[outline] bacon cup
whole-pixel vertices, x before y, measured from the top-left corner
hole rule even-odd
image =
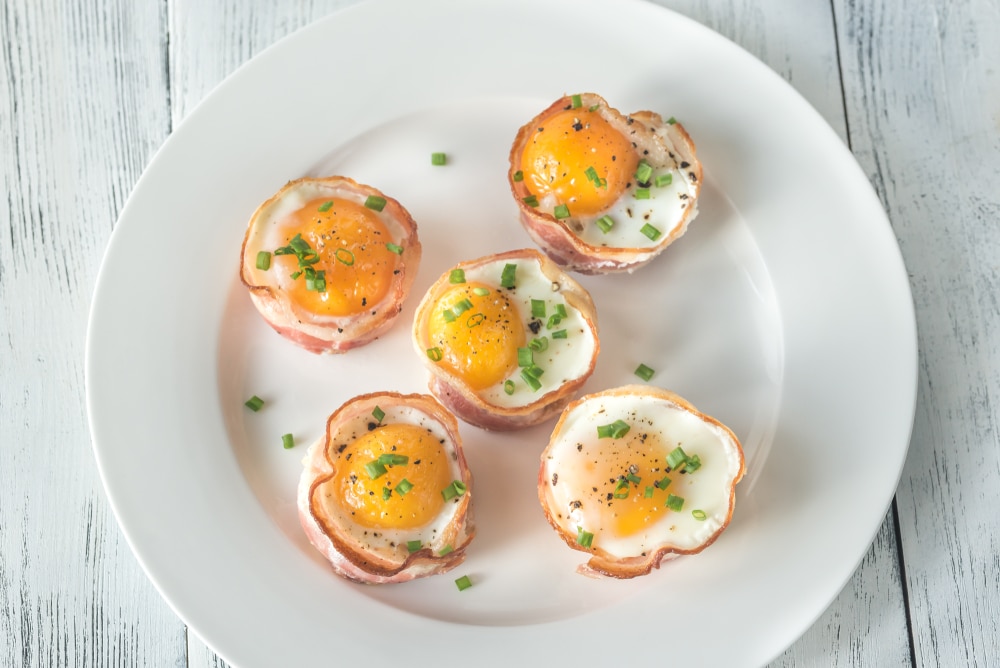
[[[330,563],[337,574],[356,582],[372,584],[402,582],[447,571],[460,564],[475,533],[472,516],[472,477],[466,462],[456,419],[430,396],[384,392],[359,396],[347,402],[330,416],[325,433],[308,451],[298,489],[298,508],[301,524],[310,542]]]
[[[731,521],[735,500],[735,487],[745,472],[743,449],[733,432],[714,418],[704,415],[678,395],[656,387],[631,385],[588,395],[570,404],[562,414],[541,457],[538,484],[539,499],[549,523],[570,548],[588,553],[591,559],[577,569],[583,575],[630,578],[647,574],[664,560],[681,555],[698,553],[713,543]]]
[[[665,121],[658,114],[645,110],[626,116],[609,106],[602,97],[589,93],[562,97],[518,130],[510,152],[508,179],[525,230],[550,258],[568,270],[591,274],[631,271],[646,264],[683,234],[696,215],[703,174],[692,140],[682,125],[672,118]]]
[[[251,218],[242,246],[240,276],[261,316],[281,335],[313,353],[338,353],[370,342],[388,329],[397,317],[418,271],[421,253],[415,221],[399,202],[374,188],[338,175],[324,178],[304,178],[290,182],[258,208]]]
[[[443,274],[429,289],[418,306],[413,328],[413,341],[417,354],[430,372],[429,389],[443,404],[465,422],[490,430],[511,430],[534,425],[557,414],[573,397],[594,370],[599,349],[596,310],[588,291],[537,250],[522,249],[463,262]]]

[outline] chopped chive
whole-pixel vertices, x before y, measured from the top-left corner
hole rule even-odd
[[[575,94],[571,96],[571,104],[573,109],[580,108],[582,104],[582,99],[580,94]]]
[[[372,416],[376,419],[377,422],[381,423],[385,416],[385,413],[377,404],[372,412]]]
[[[324,212],[328,211],[332,208],[333,204],[332,200],[328,200],[320,205],[318,208],[318,212]]]
[[[649,188],[636,188],[633,195],[635,200],[646,200],[650,199],[651,195]]]
[[[624,499],[629,497],[630,491],[628,481],[621,477],[618,482],[613,493],[613,498],[620,499]]]
[[[598,218],[595,222],[599,229],[605,234],[611,230],[614,225],[613,219],[609,215],[605,215]]]
[[[457,480],[453,480],[451,484],[444,488],[441,492],[445,501],[448,501],[454,498],[462,496],[467,490],[467,486],[461,481]]]
[[[568,314],[565,305],[561,303],[555,305],[554,309],[556,314],[562,318],[568,317]]]
[[[289,246],[294,250],[292,251],[301,253],[306,251],[311,250],[308,242],[302,239],[300,234],[296,234],[290,241]]]
[[[376,459],[365,464],[364,467],[369,476],[372,480],[376,479],[387,473],[387,468]]]
[[[456,316],[452,309],[446,309],[442,314],[443,319],[448,323],[454,322],[456,320]]]
[[[691,514],[696,520],[703,521],[707,519],[707,514],[702,510],[698,509],[694,509]]]
[[[395,491],[399,496],[403,496],[407,493],[412,489],[414,485],[405,478],[404,478],[397,483]]]
[[[390,499],[392,493],[391,489],[387,487],[383,487],[382,490],[382,498],[385,502],[386,501]]]
[[[650,486],[646,486],[644,492],[644,498],[652,498],[654,493],[654,487]]]
[[[685,470],[687,473],[691,473],[695,471],[701,467],[701,461],[699,455],[695,455],[687,459]]]
[[[639,183],[647,183],[653,175],[653,168],[644,160],[640,160],[636,171],[634,175],[636,179]]]
[[[634,374],[647,382],[651,379],[655,372],[653,369],[643,363],[642,363],[635,369]]]
[[[665,475],[663,478],[653,484],[653,485],[662,490],[665,490],[671,483],[671,479]]]
[[[448,544],[439,551],[438,556],[444,556],[454,551],[453,545]]]
[[[254,412],[258,412],[264,405],[264,401],[256,395],[252,395],[249,399],[245,401],[244,405],[250,409]]]
[[[353,252],[345,248],[338,248],[335,252],[336,259],[349,267],[355,263],[355,256]]]
[[[630,473],[625,476],[626,480],[634,484],[638,485],[641,481],[641,477],[634,474]]]
[[[537,352],[541,352],[547,349],[549,344],[547,336],[541,336],[531,340],[528,347]]]
[[[680,468],[687,463],[688,458],[686,454],[680,446],[678,446],[668,454],[666,460],[667,465],[672,471]]]
[[[518,367],[526,367],[531,366],[534,362],[532,349],[529,347],[521,347],[517,349],[518,359]]]
[[[466,282],[465,274],[464,270],[460,268],[456,268],[451,270],[449,276],[449,282],[452,284],[462,284]]]
[[[577,543],[585,548],[591,548],[594,535],[590,532],[585,531],[580,527],[578,527]]]
[[[376,460],[378,464],[385,466],[403,466],[408,464],[409,458],[408,456],[394,453],[382,453]]]
[[[468,298],[464,298],[453,306],[453,310],[456,316],[460,315],[474,306]]]
[[[546,314],[546,302],[543,300],[531,299],[531,315],[535,318],[544,318]]]
[[[377,212],[381,212],[387,203],[386,199],[380,196],[374,195],[369,195],[364,202],[364,206]]]
[[[471,587],[472,583],[470,579],[467,575],[464,575],[454,581],[459,591],[462,591]]]
[[[524,204],[530,207],[537,207],[539,203],[536,195],[528,195],[522,199]]]
[[[657,187],[664,187],[672,184],[672,173],[668,172],[656,176],[654,180],[654,185]]]
[[[570,212],[568,206],[565,204],[559,204],[554,208],[553,212],[553,216],[557,219],[562,219],[570,217]]]
[[[556,313],[550,316],[548,320],[546,325],[547,329],[551,329],[559,325],[562,321],[563,317]]]
[[[441,360],[443,356],[442,350],[438,347],[431,347],[433,348],[428,348],[426,352],[429,359],[436,362]]]
[[[256,258],[256,268],[260,270],[265,271],[270,268],[271,260],[271,253],[267,251],[259,251]]]
[[[596,170],[593,166],[589,166],[585,171],[585,175],[589,181],[598,183],[600,182],[600,178]]]
[[[519,182],[523,181],[523,172],[520,170],[516,170],[518,171],[515,171],[512,178],[514,182]]]
[[[300,271],[297,271],[290,274],[290,279],[295,280],[304,272]]]
[[[562,330],[553,331],[551,335],[553,339],[568,339],[568,331],[564,329]]]
[[[417,552],[421,549],[422,545],[421,540],[408,540],[407,543],[407,549],[409,553]]]
[[[674,511],[678,511],[682,510],[684,502],[684,498],[671,494],[669,494],[665,504],[666,507]]]
[[[284,449],[289,449],[293,448],[295,444],[294,442],[294,438],[292,434],[289,433],[282,436],[282,442]]]
[[[484,322],[486,318],[483,313],[476,313],[469,316],[466,321],[466,325],[469,329],[480,325]]]
[[[508,288],[513,288],[515,285],[515,277],[517,265],[512,263],[507,263],[504,267],[501,274],[501,287]]]
[[[474,295],[481,296],[485,296],[489,294],[490,290],[487,288],[479,286],[481,287],[475,287],[472,291]]]
[[[386,242],[386,248],[397,255],[401,255],[403,252],[403,247],[391,242]]]
[[[528,368],[522,369],[520,374],[522,378],[528,386],[532,388],[533,391],[538,391],[541,387],[541,382],[534,376],[529,373]]]
[[[445,153],[441,152],[435,152],[431,154],[431,164],[437,166],[445,165],[447,158]]]
[[[506,380],[504,384],[504,390],[507,395],[512,395],[515,390],[515,383],[511,380]]]
[[[600,106],[599,104],[595,104],[591,106],[590,106],[588,110],[588,111],[592,112],[597,110]]]
[[[598,438],[619,438],[627,434],[630,429],[629,425],[620,419],[610,424],[604,425],[599,425],[597,428]]]
[[[661,236],[661,231],[655,227],[647,223],[639,231],[646,236],[651,240],[655,241],[657,239]]]
[[[544,374],[544,370],[539,365],[533,364],[522,369],[522,375],[527,374],[536,379],[540,378]]]
[[[677,121],[672,115],[667,121],[668,124],[673,125],[677,123]]]

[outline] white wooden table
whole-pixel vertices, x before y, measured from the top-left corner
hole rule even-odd
[[[115,219],[144,167],[171,131],[227,74],[272,42],[352,0],[85,0],[5,0],[0,5],[0,173],[4,204],[0,211],[0,666],[203,666],[223,664],[167,607],[141,570],[118,529],[97,476],[84,406],[84,334],[95,277]],[[916,305],[920,344],[919,396],[910,451],[894,503],[862,564],[828,611],[774,665],[859,666],[1000,666],[1000,519],[1000,135],[1000,8],[994,0],[890,0],[868,3],[843,0],[657,0],[733,39],[783,76],[811,102],[851,148],[883,201],[906,260]]]

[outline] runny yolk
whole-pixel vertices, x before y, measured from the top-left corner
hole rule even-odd
[[[310,290],[304,273],[292,280],[291,275],[302,270],[296,255],[276,255],[273,259],[280,276],[281,285],[293,303],[305,310],[320,315],[342,316],[355,314],[370,309],[385,296],[391,285],[398,258],[385,244],[393,242],[391,234],[375,212],[355,202],[339,198],[323,198],[310,201],[282,221],[282,231],[287,243],[298,234],[320,258],[311,268],[317,272],[325,272],[325,290]]]
[[[440,512],[445,502],[441,492],[452,482],[450,462],[438,438],[424,428],[412,424],[394,423],[377,427],[351,442],[340,455],[332,484],[332,491],[343,509],[352,515],[352,519],[365,527],[387,529],[408,529],[422,527],[434,519]],[[365,465],[377,461],[382,454],[406,455],[409,460],[406,464],[386,466],[386,473],[373,479]],[[413,486],[402,495],[396,490],[403,479]]]
[[[636,170],[639,158],[630,141],[595,111],[579,108],[560,111],[545,119],[530,137],[522,154],[520,168],[529,191],[540,199],[551,193],[559,203],[567,205],[571,215],[591,215],[602,211],[619,198]]]
[[[525,346],[524,324],[516,306],[498,289],[479,283],[466,283],[450,287],[433,306],[428,325],[430,345],[442,349],[442,359],[438,362],[465,381],[473,390],[480,390],[504,381],[517,367],[519,347]],[[486,294],[476,294],[477,289]]]

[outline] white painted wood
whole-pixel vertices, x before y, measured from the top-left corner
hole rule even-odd
[[[1000,142],[1000,9],[996,2],[925,0],[909,4],[835,1],[853,149],[885,202],[911,275],[920,337],[920,395],[910,451],[897,496],[916,666],[996,665],[1000,658],[1000,559],[1000,520],[996,519],[1000,500],[1000,324]]]
[[[90,298],[102,254],[119,209],[154,150],[167,136],[169,115],[165,97],[164,18],[161,4],[108,0],[74,3],[26,0],[6,0],[0,4],[0,176],[4,205],[0,207],[0,654],[0,666],[183,666],[185,628],[157,595],[124,542],[101,487],[91,447],[83,396],[84,337]]]

